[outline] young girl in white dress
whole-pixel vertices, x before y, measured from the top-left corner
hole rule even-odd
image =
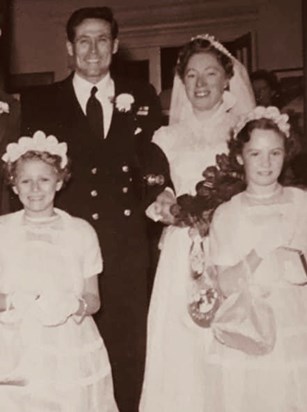
[[[102,339],[91,316],[101,307],[97,285],[97,276],[102,270],[102,259],[96,233],[86,221],[73,217],[61,210],[54,208],[54,198],[69,176],[66,142],[60,144],[54,136],[47,136],[39,130],[32,137],[21,137],[17,143],[9,144],[3,158],[9,182],[23,205],[23,210],[0,217],[0,400],[1,410],[9,412],[118,412],[113,395],[113,385],[109,359]]]
[[[299,254],[303,252],[306,257],[307,250],[307,192],[293,187],[282,187],[278,181],[284,165],[291,153],[292,140],[290,135],[287,115],[281,115],[276,107],[257,107],[237,125],[233,138],[230,143],[230,151],[244,167],[247,185],[246,190],[220,206],[215,212],[210,230],[211,259],[218,269],[218,277],[222,291],[227,296],[239,290],[245,284],[251,284],[254,291],[260,294],[273,309],[276,326],[276,342],[272,351],[264,355],[252,355],[240,350],[230,348],[214,339],[206,357],[206,381],[202,390],[206,405],[204,412],[305,412],[307,403],[307,276]]]

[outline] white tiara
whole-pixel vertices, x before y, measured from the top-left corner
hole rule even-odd
[[[288,138],[290,135],[290,124],[288,123],[289,117],[287,114],[281,114],[278,108],[274,106],[270,106],[266,107],[262,106],[257,106],[251,111],[242,117],[239,121],[234,128],[234,138],[236,138],[238,134],[245,126],[249,122],[253,120],[258,120],[263,118],[268,119],[273,121],[281,132]]]
[[[56,137],[52,135],[46,136],[44,132],[40,131],[36,131],[32,137],[20,137],[17,143],[11,143],[7,145],[6,151],[4,155],[2,156],[2,160],[7,163],[11,163],[14,162],[27,152],[30,151],[46,152],[52,155],[58,155],[61,159],[61,167],[63,168],[67,165],[68,161],[67,154],[67,144],[64,142],[59,143]]]
[[[191,42],[199,39],[202,40],[206,40],[210,42],[214,47],[225,55],[232,59],[233,57],[229,51],[218,41],[216,40],[214,36],[207,34],[200,34],[191,38]]]

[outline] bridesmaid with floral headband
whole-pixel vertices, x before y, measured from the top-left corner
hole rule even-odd
[[[203,366],[205,355],[205,339],[209,333],[195,324],[188,316],[188,304],[191,280],[190,254],[191,246],[196,242],[206,250],[207,240],[191,239],[189,227],[178,227],[170,210],[176,202],[176,196],[187,194],[195,194],[195,186],[202,178],[202,173],[207,167],[215,164],[216,155],[227,151],[227,144],[238,115],[253,108],[255,104],[251,86],[244,66],[235,59],[225,47],[209,34],[203,34],[192,38],[180,51],[177,64],[170,109],[170,125],[159,129],[153,136],[153,141],[163,152],[168,161],[175,192],[168,188],[157,197],[147,210],[148,216],[167,225],[161,240],[161,254],[156,273],[149,313],[146,365],[142,397],[140,407],[140,412],[188,412],[203,412],[204,406],[203,388],[205,371]]]
[[[279,177],[285,164],[293,154],[294,141],[290,131],[287,114],[281,114],[276,107],[257,107],[239,121],[230,142],[230,154],[237,159],[244,169],[247,186],[246,190],[235,196],[229,201],[219,206],[214,215],[210,231],[210,243],[211,259],[217,270],[219,283],[226,300],[224,307],[245,290],[249,290],[248,298],[239,308],[241,312],[247,314],[248,302],[261,301],[271,309],[273,323],[268,332],[273,333],[276,328],[275,345],[272,339],[256,339],[257,333],[251,334],[246,322],[241,321],[241,330],[234,331],[234,310],[221,318],[223,303],[212,325],[215,338],[208,349],[204,369],[207,375],[202,389],[205,402],[204,412],[291,412],[305,412],[307,403],[307,271],[306,259],[307,249],[307,193],[299,188],[282,186],[279,182]],[[254,328],[260,331],[261,319]],[[263,310],[262,319],[269,316]]]
[[[89,223],[54,207],[54,197],[70,176],[66,143],[61,143],[53,136],[47,136],[41,131],[37,131],[33,137],[21,137],[18,142],[9,144],[3,159],[8,182],[23,205],[23,210],[0,217],[0,388],[1,410],[13,412],[29,411],[60,412],[70,410],[76,412],[118,412],[113,395],[113,383],[108,355],[92,316],[101,307],[97,284],[97,275],[102,271],[102,259],[96,233]]]

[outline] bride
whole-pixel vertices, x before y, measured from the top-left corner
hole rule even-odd
[[[174,82],[170,114],[170,125],[159,129],[153,137],[153,142],[162,149],[169,163],[171,177],[177,197],[186,193],[195,194],[195,184],[202,179],[202,173],[207,166],[215,165],[215,155],[228,151],[227,144],[234,124],[240,114],[248,111],[254,107],[254,100],[246,70],[224,47],[211,36],[206,34],[194,37],[183,47],[179,54]],[[167,188],[157,198],[147,211],[149,216],[168,225],[161,239],[161,254],[157,269],[149,313],[147,350],[145,374],[140,408],[140,412],[200,412],[204,411],[203,385],[204,363],[206,334],[209,338],[210,331],[199,327],[190,319],[187,310],[187,296],[189,285],[189,253],[192,242],[188,229],[174,226],[174,219],[170,212],[170,206],[177,201],[173,189]]]

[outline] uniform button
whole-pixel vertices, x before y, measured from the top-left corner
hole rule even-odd
[[[128,187],[123,187],[122,190],[123,193],[128,193]]]
[[[126,173],[129,171],[129,166],[128,165],[124,165],[123,167],[122,165],[122,171]]]
[[[97,172],[97,168],[92,168],[91,171],[91,172],[94,176]]]
[[[129,209],[125,209],[124,211],[124,215],[127,216],[127,217],[131,215],[131,210]]]
[[[94,220],[98,220],[99,218],[99,214],[97,213],[93,213],[92,216],[93,221]]]
[[[98,193],[96,190],[92,190],[90,193],[92,197],[97,197]]]

